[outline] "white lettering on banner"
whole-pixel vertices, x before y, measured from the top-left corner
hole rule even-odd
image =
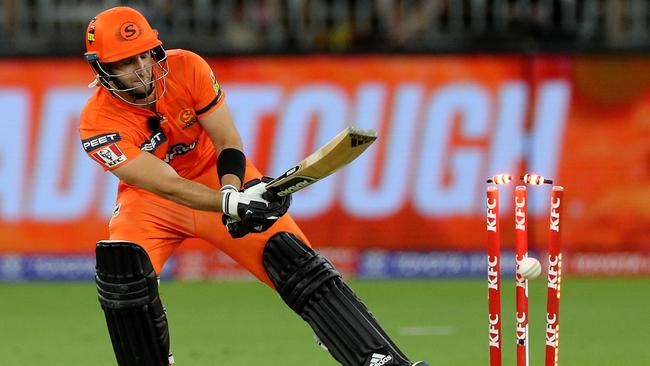
[[[540,84],[536,106],[530,107],[526,84],[521,81],[505,82],[495,97],[491,97],[486,89],[477,84],[453,84],[444,86],[432,95],[424,116],[418,114],[422,95],[415,84],[398,85],[392,102],[385,96],[390,95],[385,83],[360,84],[356,99],[352,101],[356,118],[352,121],[360,126],[377,128],[385,118],[383,111],[392,110],[390,129],[381,135],[385,151],[379,186],[370,185],[378,149],[373,149],[364,154],[345,171],[345,181],[339,182],[337,176],[331,177],[299,193],[301,199],[294,201],[292,212],[297,218],[312,217],[324,212],[335,199],[333,185],[341,184],[342,204],[347,213],[359,217],[383,217],[392,215],[402,207],[401,203],[409,201],[409,192],[414,191],[412,201],[417,211],[426,216],[455,215],[469,215],[482,210],[476,199],[481,178],[490,172],[515,170],[522,159],[532,159],[534,154],[539,161],[529,164],[531,171],[556,172],[561,141],[559,137],[564,127],[570,94],[569,83],[553,80]],[[287,166],[302,158],[306,151],[286,141],[302,141],[305,137],[305,125],[311,116],[304,106],[317,104],[325,110],[323,99],[332,96],[322,94],[322,90],[335,90],[335,110],[346,109],[347,102],[339,89],[328,85],[313,85],[296,90],[290,97],[276,135],[274,155],[270,172],[276,174]],[[465,139],[490,138],[490,123],[494,114],[494,134],[488,149],[472,148],[451,148],[450,139],[455,114],[461,115],[461,134]],[[254,120],[264,111],[280,110],[278,91],[274,88],[272,93],[265,94],[265,102],[254,108],[258,113],[242,112],[246,119],[244,125],[257,127]],[[529,107],[536,111],[531,132],[523,132]],[[262,86],[256,92],[242,88],[248,94],[231,93],[231,99],[246,95],[247,99],[264,94]],[[552,155],[535,153],[539,149],[524,150],[524,146],[544,146],[546,150],[555,151]],[[426,124],[420,136],[414,135],[421,120]],[[245,110],[248,106],[247,101],[234,102]],[[504,208],[508,205],[511,195],[504,194]],[[393,108],[376,107],[384,100]],[[531,204],[531,214],[541,214],[532,210],[539,205]],[[490,100],[497,101],[492,113]],[[531,202],[535,200],[536,191],[531,193]],[[332,128],[329,135],[335,134]]]
[[[276,176],[280,174],[290,166],[302,160],[306,154],[325,144],[346,126],[348,118],[346,97],[342,90],[332,85],[322,84],[313,84],[295,90],[294,94],[288,99],[283,113],[279,120],[269,172]],[[336,198],[335,194],[341,191],[341,187],[335,184],[336,177],[329,177],[296,194],[296,198],[293,202],[291,212],[297,217],[307,218],[317,216],[325,212]],[[308,139],[309,120],[313,117],[317,117],[317,126],[315,140],[315,146],[305,146]]]
[[[402,208],[406,201],[409,181],[407,177],[409,172],[412,151],[409,147],[415,139],[419,106],[422,102],[423,92],[421,85],[405,84],[396,89],[389,128],[384,134],[382,146],[385,150],[383,164],[380,168],[380,182],[376,187],[372,183],[379,152],[379,148],[372,148],[354,161],[346,171],[346,180],[344,184],[342,204],[346,211],[354,216],[378,218],[392,216]],[[386,97],[387,89],[383,84],[364,84],[359,88],[354,121],[361,127],[381,130],[380,125],[384,118],[382,113],[389,102]]]
[[[480,198],[483,178],[493,172],[516,170],[522,160],[527,160],[529,170],[551,177],[557,173],[559,156],[570,100],[570,84],[562,80],[551,80],[539,83],[533,107],[524,81],[505,81],[495,92],[479,83],[455,83],[442,85],[427,96],[427,85],[414,82],[395,85],[376,82],[362,83],[349,95],[334,83],[308,84],[287,93],[277,84],[235,83],[229,86],[229,104],[249,155],[254,155],[263,116],[277,116],[277,128],[271,142],[273,155],[269,157],[268,175],[277,174],[303,158],[306,154],[325,143],[347,125],[377,128],[381,141],[343,171],[298,193],[290,212],[298,219],[318,217],[339,201],[346,214],[361,218],[391,217],[409,203],[419,215],[431,217],[458,215],[476,215],[484,209]],[[4,183],[0,189],[0,214],[3,220],[33,219],[38,220],[72,220],[86,214],[91,204],[97,202],[93,209],[105,217],[109,217],[115,202],[116,178],[103,172],[84,155],[76,133],[76,121],[89,93],[85,88],[53,88],[46,92],[35,141],[31,141],[29,125],[30,95],[18,89],[0,89],[0,106],[8,106],[0,124],[0,174]],[[543,188],[529,194],[531,215],[542,215],[547,204]],[[312,118],[317,122],[314,146],[306,146]],[[27,148],[34,149],[34,172],[29,171]],[[530,130],[525,130],[527,110],[533,111]],[[454,138],[465,140],[468,144],[453,145]],[[504,202],[511,196],[504,193]]]
[[[0,108],[3,112],[0,118],[0,183],[0,221],[10,222],[20,220],[26,175],[27,139],[28,125],[29,96],[25,90],[19,89],[0,89]]]
[[[461,134],[467,138],[481,138],[488,134],[488,119],[490,115],[489,96],[485,88],[477,84],[465,83],[447,85],[433,94],[424,117],[426,123],[419,142],[418,165],[414,190],[413,204],[421,213],[430,216],[440,216],[454,214],[466,214],[475,213],[478,189],[482,172],[483,153],[475,148],[457,148],[452,151],[449,146],[452,129],[456,115],[462,115]]]
[[[272,115],[276,113],[282,96],[280,88],[272,84],[234,84],[224,85],[224,90],[228,90],[228,107],[232,114],[238,130],[241,136],[246,154],[250,156],[255,152],[250,150],[258,145],[257,138],[260,125],[263,115]]]
[[[98,177],[96,164],[86,156],[80,145],[77,129],[78,117],[89,95],[88,88],[53,88],[48,91],[44,98],[38,139],[34,146],[36,153],[36,159],[32,190],[31,214],[36,220],[63,221],[75,219],[86,213],[92,202]],[[62,180],[68,182],[64,188],[59,187]],[[70,144],[75,147],[69,149]],[[64,178],[64,173],[69,175]]]

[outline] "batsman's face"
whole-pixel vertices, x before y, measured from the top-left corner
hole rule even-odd
[[[128,88],[135,88],[133,91],[138,94],[147,94],[153,86],[151,83],[152,77],[152,70],[154,61],[149,51],[115,62],[111,64],[111,70],[112,74],[118,75],[117,78],[121,84]]]

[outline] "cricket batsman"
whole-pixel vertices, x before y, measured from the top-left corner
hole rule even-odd
[[[262,176],[243,153],[242,143],[226,103],[226,94],[220,87],[209,65],[197,54],[181,49],[165,50],[158,36],[141,13],[130,7],[115,7],[100,13],[90,21],[85,34],[86,58],[94,73],[96,89],[82,111],[79,130],[83,149],[96,162],[119,178],[116,206],[109,224],[110,239],[96,244],[96,285],[117,362],[121,366],[167,366],[173,364],[166,311],[158,294],[158,277],[167,259],[186,238],[201,238],[228,255],[277,292],[284,302],[309,324],[319,339],[337,361],[346,366],[412,365],[326,258],[313,250],[308,240],[287,212],[292,197],[263,197],[268,179]]]

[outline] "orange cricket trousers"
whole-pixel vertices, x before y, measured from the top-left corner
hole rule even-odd
[[[222,222],[220,213],[195,210],[135,187],[127,187],[118,194],[116,211],[109,224],[110,239],[131,241],[143,247],[149,255],[156,273],[160,274],[166,261],[186,238],[200,238],[222,251],[245,268],[260,280],[273,288],[274,287],[263,266],[262,255],[267,240],[276,233],[283,231],[292,233],[302,239],[305,244],[310,245],[307,239],[291,217],[287,214],[282,217],[266,232],[255,234],[249,234],[239,239],[231,238]],[[193,180],[218,190],[220,186],[215,169],[211,169],[201,176]],[[248,161],[245,181],[262,177],[257,169]]]

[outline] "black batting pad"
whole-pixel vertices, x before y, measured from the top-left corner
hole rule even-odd
[[[318,337],[335,359],[346,366],[372,366],[411,365],[407,358],[387,335],[367,308],[343,281],[339,273],[326,259],[304,244],[294,235],[282,232],[269,239],[263,254],[264,265],[281,298],[310,325]]]
[[[171,355],[167,320],[165,310],[159,297],[157,277],[145,249],[134,243],[123,241],[99,241],[96,247],[96,279],[99,301],[104,313],[115,355],[119,366],[168,366]]]

